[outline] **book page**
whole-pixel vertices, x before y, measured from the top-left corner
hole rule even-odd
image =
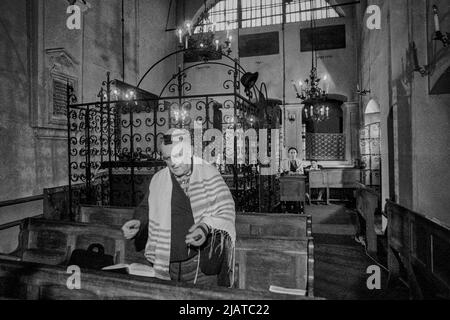
[[[128,270],[129,274],[142,276],[151,277],[155,277],[155,272],[153,268],[149,265],[142,264],[138,263],[133,263],[129,265]]]
[[[121,263],[123,264],[119,264],[108,266],[101,269],[104,270],[111,270],[127,268],[127,270],[129,266],[130,265],[126,264]]]
[[[271,285],[269,289],[269,291],[276,293],[286,294],[297,295],[305,296],[306,294],[306,290],[301,289],[297,289],[287,288],[276,286]]]

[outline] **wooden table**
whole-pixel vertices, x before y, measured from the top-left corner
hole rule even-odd
[[[280,177],[280,201],[285,202],[299,202],[301,206],[301,211],[303,211],[305,201],[306,181],[306,176],[302,175],[294,174],[296,175],[288,175]]]
[[[330,188],[358,188],[358,184],[360,180],[360,170],[351,168],[347,169],[335,168],[337,169],[325,169],[314,171],[309,171],[309,193],[311,196],[311,189],[316,188],[326,188],[326,195],[327,203],[328,205],[330,200],[339,200],[337,199],[330,199]]]

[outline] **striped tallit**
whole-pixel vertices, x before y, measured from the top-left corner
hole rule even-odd
[[[211,228],[213,235],[218,232],[222,235],[221,241],[223,246],[227,246],[227,260],[231,272],[234,268],[234,252],[236,235],[235,226],[235,204],[228,187],[216,168],[199,158],[194,158],[193,173],[190,178],[188,195],[190,200],[195,223],[205,223]],[[145,256],[153,265],[157,277],[163,279],[170,280],[169,272],[171,240],[171,208],[172,182],[169,169],[165,168],[154,175],[149,186],[149,221],[148,238],[145,250]],[[230,284],[234,283],[231,278]]]

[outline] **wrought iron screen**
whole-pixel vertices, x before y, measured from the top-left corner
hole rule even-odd
[[[156,98],[121,100],[114,100],[111,87],[115,82],[107,78],[100,91],[98,102],[77,104],[70,86],[68,84],[67,107],[67,114],[69,162],[69,192],[70,214],[74,219],[79,203],[102,205],[136,206],[144,197],[148,189],[148,185],[152,175],[165,166],[158,151],[158,146],[164,132],[172,127],[193,129],[194,121],[201,123],[202,131],[213,128],[223,131],[228,128],[245,130],[259,127],[258,121],[253,121],[260,111],[257,106],[239,94],[239,73],[236,66],[227,73],[233,78],[222,83],[225,93],[213,93],[191,96],[179,93],[190,91],[191,85],[185,80],[186,76],[182,70],[167,83],[162,92],[167,89],[169,95],[160,95]],[[229,186],[235,200],[237,211],[261,211],[258,166],[249,164],[248,141],[244,140],[247,147],[242,157],[244,161],[238,162],[238,139],[233,138],[234,158],[233,164],[225,164],[224,160],[227,156],[224,151],[215,153],[216,159],[208,159],[217,166]],[[219,121],[216,112],[219,106],[221,111]],[[71,185],[81,185],[81,187],[71,188]],[[195,132],[191,136],[195,138]]]
[[[314,159],[324,161],[338,161],[345,160],[345,134],[329,133],[305,133],[306,147],[306,159]]]

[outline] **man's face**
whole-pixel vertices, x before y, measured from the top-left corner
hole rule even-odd
[[[191,166],[191,161],[190,157],[186,157],[185,151],[182,144],[178,142],[178,144],[165,145],[161,145],[161,148],[163,159],[166,163],[170,171],[176,176],[182,176],[190,172]]]
[[[318,168],[318,164],[317,161],[313,161],[311,162],[311,166],[313,169],[317,169]]]
[[[289,159],[292,160],[296,159],[297,155],[297,151],[295,149],[291,149],[289,152]]]

